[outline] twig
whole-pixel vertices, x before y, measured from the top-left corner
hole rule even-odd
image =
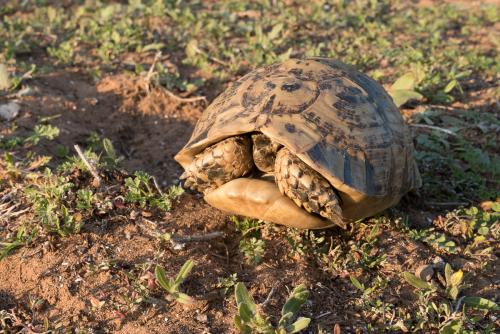
[[[26,208],[24,209],[19,211],[13,212],[8,215],[5,217],[0,217],[3,218],[10,218],[8,219],[14,218],[24,213],[29,211],[30,209],[31,208]]]
[[[161,196],[163,196],[163,193],[157,182],[156,178],[153,176],[152,175],[153,182],[155,186],[155,187]]]
[[[153,60],[152,65],[151,65],[145,78],[148,83],[150,82],[151,78],[154,74],[154,70],[156,63],[159,59],[161,57],[162,53],[163,52],[159,51],[155,54],[155,56]]]
[[[176,243],[198,242],[202,241],[206,241],[218,238],[224,236],[224,233],[221,231],[214,231],[216,232],[211,232],[206,234],[190,235],[186,236],[182,236],[172,235],[171,240]]]
[[[470,203],[468,202],[425,202],[425,204],[432,206],[460,206],[467,205]]]
[[[316,320],[323,317],[328,315],[332,313],[331,311],[327,311],[327,312],[321,314],[314,318]]]
[[[217,63],[226,67],[230,66],[229,65],[228,63],[217,58],[209,55],[207,54],[202,50],[196,46],[194,48],[197,53],[205,55],[211,60],[216,63]]]
[[[457,136],[457,134],[450,130],[435,126],[428,125],[424,124],[408,124],[413,127],[430,129],[440,131],[445,133],[451,136]]]
[[[166,89],[163,89],[164,92],[171,98],[180,103],[189,103],[204,100],[202,101],[206,101],[206,97],[205,96],[201,96],[188,98],[183,98],[176,95],[170,91]]]
[[[275,286],[273,286],[270,291],[268,295],[264,301],[260,304],[261,307],[265,307],[269,302],[271,298],[275,291]]]
[[[150,90],[150,87],[151,79],[155,73],[154,69],[155,69],[156,62],[158,61],[162,54],[161,51],[158,51],[155,55],[154,59],[144,79],[146,93],[149,94]]]
[[[92,165],[90,163],[86,158],[78,145],[74,145],[74,147],[81,160],[82,160],[89,171],[92,175],[97,181],[99,184],[101,181],[101,179],[95,167]]]

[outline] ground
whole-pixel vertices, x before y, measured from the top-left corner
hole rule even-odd
[[[0,106],[14,101],[20,108],[18,115],[0,119],[0,329],[6,333],[24,332],[237,333],[233,318],[238,312],[234,290],[237,281],[245,284],[261,312],[277,327],[283,305],[294,288],[303,283],[309,294],[297,315],[312,319],[304,333],[411,332],[492,333],[498,330],[499,270],[499,155],[498,48],[500,7],[493,1],[378,1],[222,1],[123,1],[110,4],[72,1],[45,1],[25,2],[7,1],[0,9],[0,65]],[[198,193],[180,189],[181,168],[172,158],[183,147],[203,109],[231,82],[258,66],[293,57],[317,55],[333,57],[351,64],[380,81],[397,102],[412,131],[423,187],[406,195],[396,207],[352,225],[348,230],[302,231],[227,215],[205,204]],[[154,271],[163,267],[168,278],[174,278],[188,259],[195,264],[178,289],[192,298],[187,305],[161,287]],[[75,145],[81,148],[90,169],[76,153]],[[419,274],[425,264],[430,277]]]

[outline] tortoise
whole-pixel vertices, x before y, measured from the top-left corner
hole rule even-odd
[[[206,201],[220,210],[299,228],[324,228],[336,225],[345,228],[348,223],[371,216],[396,204],[405,193],[421,185],[421,180],[413,154],[413,147],[411,135],[398,109],[381,85],[366,75],[341,62],[327,58],[314,57],[302,59],[292,59],[256,69],[233,83],[206,108],[197,123],[189,141],[175,157],[185,170],[182,177],[185,187],[202,192]]]

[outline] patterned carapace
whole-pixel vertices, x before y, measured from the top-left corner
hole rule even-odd
[[[410,133],[396,106],[380,84],[358,71],[340,62],[325,58],[294,59],[256,69],[235,82],[208,107],[198,122],[190,140],[176,158],[185,168],[191,162],[194,156],[208,146],[225,138],[244,133],[261,132],[273,140],[286,147],[308,165],[326,178],[341,194],[350,198],[347,202],[354,202],[369,197],[376,197],[378,202],[395,202],[406,192],[419,186],[421,181],[413,156],[413,147]]]

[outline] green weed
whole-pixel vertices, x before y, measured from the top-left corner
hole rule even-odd
[[[241,333],[285,334],[292,333],[296,333],[308,327],[311,318],[299,317],[294,323],[290,323],[296,316],[300,308],[306,301],[308,297],[308,292],[304,285],[299,285],[293,290],[282,308],[281,315],[277,327],[273,327],[268,316],[258,311],[254,300],[247,290],[243,283],[238,283],[235,287],[235,296],[238,309],[238,313],[235,317],[234,321],[236,326]]]
[[[247,263],[254,265],[258,264],[261,262],[265,252],[265,244],[264,240],[260,239],[260,229],[264,227],[263,222],[259,220],[243,217],[240,221],[236,216],[232,216],[231,219],[235,225],[236,230],[242,234],[242,238],[239,244],[239,249],[244,255]]]
[[[55,175],[47,168],[43,175],[36,184],[31,185],[24,190],[27,198],[33,206],[36,215],[39,220],[42,227],[50,233],[55,233],[62,237],[79,232],[82,225],[81,222],[76,221],[71,211],[66,205],[69,194],[73,187],[73,184],[69,182],[63,177]]]
[[[164,269],[159,266],[155,267],[155,277],[157,282],[168,294],[168,298],[169,298],[183,304],[192,304],[194,301],[194,299],[184,293],[180,292],[179,288],[182,283],[187,277],[189,273],[192,269],[194,265],[193,260],[187,260],[182,267],[177,275],[175,279],[167,279]]]
[[[125,178],[126,195],[125,198],[127,202],[137,204],[142,208],[149,206],[157,208],[168,212],[171,208],[172,200],[179,196],[183,193],[183,189],[178,186],[171,186],[167,192],[158,194],[151,185],[152,177],[144,171],[136,171],[134,174],[134,178]]]

